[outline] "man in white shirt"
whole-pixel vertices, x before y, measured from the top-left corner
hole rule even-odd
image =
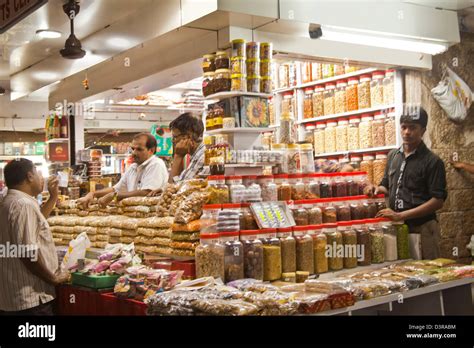
[[[0,204],[0,315],[52,315],[55,296],[55,285],[68,280],[68,274],[60,274],[57,254],[48,223],[46,219],[53,209],[58,197],[58,182],[57,178],[48,180],[48,188],[51,198],[40,208],[36,198],[43,190],[44,181],[37,171],[32,162],[26,159],[18,159],[12,161],[5,166],[4,174],[8,192]]]
[[[131,147],[134,162],[114,187],[88,193],[86,196],[78,200],[78,204],[86,208],[94,198],[99,198],[99,204],[104,207],[114,200],[121,200],[125,198],[139,196],[146,196],[152,191],[162,189],[168,181],[168,171],[163,160],[155,156],[157,145],[156,139],[149,133],[141,133],[134,136]]]

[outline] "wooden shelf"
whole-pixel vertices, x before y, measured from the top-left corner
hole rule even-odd
[[[270,128],[247,128],[243,127],[241,128],[225,128],[207,131],[204,133],[211,135],[215,134],[230,133],[258,133],[269,132],[273,130]]]
[[[316,117],[314,118],[304,119],[297,122],[298,124],[302,124],[318,122],[337,119],[339,118],[343,118],[368,113],[370,113],[382,110],[391,109],[395,108],[395,104],[391,104],[389,105],[385,105],[377,107],[363,109],[342,113],[324,116]]]
[[[286,88],[275,89],[273,93],[283,93],[297,89],[300,89],[308,87],[313,87],[316,85],[337,81],[342,79],[346,79],[350,77],[361,76],[359,75],[368,74],[376,71],[384,69],[368,68],[345,74],[339,75],[333,77],[310,82]]]
[[[247,96],[252,97],[269,98],[273,97],[273,94],[258,93],[246,92],[231,91],[229,92],[222,92],[210,95],[204,98],[207,100],[214,100],[219,101],[225,99],[231,98],[232,97]]]
[[[361,154],[365,153],[382,152],[393,150],[398,148],[398,146],[394,145],[390,146],[379,147],[364,149],[360,149],[348,151],[334,152],[330,153],[318,154],[315,155],[315,158],[331,157],[349,154]]]

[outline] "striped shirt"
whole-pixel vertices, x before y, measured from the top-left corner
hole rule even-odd
[[[198,173],[203,169],[204,165],[204,160],[205,146],[202,142],[192,156],[191,161],[189,165],[179,176],[174,178],[174,182],[178,182],[195,178]]]
[[[136,163],[132,164],[122,177],[118,183],[114,187],[115,192],[129,192],[139,190],[155,190],[163,187],[167,184],[169,175],[165,164],[163,160],[155,156],[154,155],[140,165]]]
[[[37,261],[41,261],[50,272],[55,273],[58,268],[58,258],[48,223],[42,214],[37,201],[29,195],[21,191],[10,189],[7,195],[0,204],[0,245],[1,249],[0,262],[0,311],[19,311],[29,309],[51,301],[55,298],[55,286],[47,283],[29,271],[18,256],[29,257],[34,256],[30,250],[36,250]],[[23,249],[24,255],[15,254]],[[26,253],[24,248],[29,248],[30,252]]]

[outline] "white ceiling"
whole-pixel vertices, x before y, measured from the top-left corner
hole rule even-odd
[[[474,0],[404,0],[404,2],[409,3],[425,6],[433,8],[438,8],[450,10],[461,10],[469,7],[474,6]]]

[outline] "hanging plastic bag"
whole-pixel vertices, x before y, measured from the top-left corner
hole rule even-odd
[[[469,86],[455,73],[447,67],[445,67],[446,71],[442,79],[437,86],[432,89],[431,92],[433,96],[438,102],[441,107],[446,113],[451,120],[458,123],[464,121],[466,117],[473,100],[473,94]]]
[[[65,255],[61,264],[61,270],[67,270],[76,265],[79,259],[85,259],[86,250],[91,247],[91,243],[86,233],[82,232],[73,240],[69,243],[69,247]]]

